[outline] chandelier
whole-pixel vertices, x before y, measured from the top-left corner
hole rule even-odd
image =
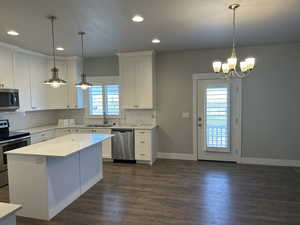
[[[240,7],[240,5],[238,4],[233,4],[228,7],[228,8],[233,11],[233,24],[232,22],[233,28],[233,32],[232,37],[233,35],[232,48],[232,53],[230,57],[231,58],[228,58],[226,63],[222,63],[222,62],[218,60],[213,62],[213,69],[215,73],[220,73],[222,69],[222,71],[226,79],[227,78],[243,78],[249,75],[254,68],[255,64],[255,58],[251,57],[246,58],[244,61],[240,61],[240,72],[236,69],[238,61],[236,54],[236,9]]]

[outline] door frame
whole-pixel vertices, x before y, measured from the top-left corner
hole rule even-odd
[[[230,141],[232,150],[234,154],[234,161],[239,163],[241,156],[241,149],[242,145],[241,143],[242,121],[242,116],[241,112],[242,102],[242,83],[241,79],[232,79],[231,82],[233,93],[232,102],[236,102],[235,103],[231,110],[231,117],[233,122],[231,124],[231,139]],[[193,83],[193,118],[192,122],[193,132],[193,156],[194,160],[198,160],[198,149],[199,145],[198,140],[199,142],[198,133],[198,123],[197,119],[198,111],[198,80],[211,80],[224,79],[223,74],[209,73],[199,73],[192,75]]]

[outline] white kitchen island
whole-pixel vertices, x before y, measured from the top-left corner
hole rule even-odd
[[[102,163],[102,154],[101,147],[104,140],[112,137],[112,135],[98,134],[71,134],[40,143],[28,146],[7,152],[8,165],[9,187],[10,202],[16,204],[22,205],[22,209],[16,215],[45,220],[49,220],[52,218],[86,191],[103,178]]]

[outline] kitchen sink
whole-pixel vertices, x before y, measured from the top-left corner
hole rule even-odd
[[[91,124],[90,125],[86,125],[86,127],[101,127],[99,128],[104,127],[112,127],[115,125],[111,124],[93,124],[95,125]]]

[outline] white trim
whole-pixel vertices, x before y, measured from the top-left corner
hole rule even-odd
[[[193,155],[194,154],[190,154],[174,153],[170,153],[158,152],[157,154],[157,158],[164,159],[170,159],[187,160],[196,160]]]
[[[149,50],[148,51],[144,51],[128,52],[118,53],[116,54],[120,57],[125,56],[127,57],[128,56],[150,56],[155,55],[155,51],[153,50]]]
[[[236,89],[236,93],[234,97],[236,97],[235,101],[236,103],[235,107],[232,111],[232,115],[233,124],[231,128],[232,133],[231,142],[232,143],[231,147],[234,154],[234,159],[238,162],[241,156],[241,145],[242,147],[241,140],[241,124],[242,118],[241,109],[242,103],[241,105],[242,98],[241,93],[242,95],[242,83],[240,79],[234,79],[232,83],[232,88]],[[192,122],[193,132],[193,156],[194,160],[198,160],[198,136],[197,115],[197,105],[198,99],[197,101],[198,91],[198,80],[209,80],[224,79],[223,75],[212,73],[202,73],[198,74],[192,74],[193,84],[193,118]]]
[[[300,160],[295,160],[277,159],[257,158],[247,157],[243,157],[239,159],[238,163],[243,164],[251,164],[260,165],[277,166],[281,166],[296,167],[300,167]]]

